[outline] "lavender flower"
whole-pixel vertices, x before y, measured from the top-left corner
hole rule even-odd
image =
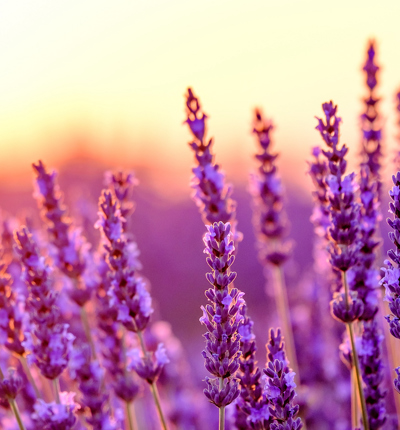
[[[192,179],[191,185],[194,190],[193,198],[200,209],[205,224],[210,224],[221,221],[225,223],[230,222],[232,231],[234,235],[235,242],[240,241],[242,237],[240,232],[236,229],[237,222],[235,217],[236,207],[236,202],[231,198],[232,190],[232,185],[225,185],[225,174],[220,171],[219,165],[214,163],[214,156],[211,151],[213,142],[212,138],[206,144],[205,140],[207,116],[202,111],[199,100],[195,96],[189,87],[186,98],[187,114],[187,123],[193,135],[193,140],[189,145],[194,150],[197,166],[192,169],[194,175]]]
[[[60,403],[50,402],[52,403],[47,403],[40,399],[39,399],[35,405],[35,412],[31,415],[32,420],[35,425],[35,428],[43,430],[70,430],[75,426],[76,420],[75,411],[80,407],[73,399],[76,393],[68,392],[60,392]]]
[[[130,252],[132,248],[123,232],[124,226],[119,205],[114,199],[111,192],[103,190],[99,203],[99,219],[95,226],[101,230],[104,242],[104,247],[107,253],[107,261],[109,265],[111,285],[107,293],[109,299],[110,307],[116,310],[117,321],[121,323],[129,331],[135,332],[139,338],[143,358],[138,357],[136,353],[132,366],[136,373],[150,384],[163,429],[168,429],[161,407],[157,387],[155,383],[163,367],[168,361],[161,346],[157,350],[152,358],[145,345],[142,333],[148,324],[150,317],[153,312],[151,296],[147,290],[144,279],[136,274],[135,270],[137,262],[136,255]]]
[[[107,252],[107,260],[111,270],[110,276],[111,282],[111,287],[107,294],[109,297],[111,306],[118,311],[117,320],[123,324],[129,331],[138,332],[145,329],[153,312],[151,297],[146,288],[144,279],[136,275],[134,268],[135,264],[131,264],[134,256],[131,256],[129,247],[123,232],[123,221],[119,207],[109,191],[103,191],[99,204],[99,220],[95,226],[100,229],[106,241],[105,248]]]
[[[375,181],[376,181],[378,194],[380,194],[381,184],[379,171],[381,166],[382,151],[381,147],[382,135],[380,116],[377,107],[379,100],[375,94],[375,90],[377,83],[376,73],[380,70],[375,61],[375,42],[371,40],[368,46],[367,59],[363,69],[366,74],[366,82],[368,89],[368,97],[364,100],[365,106],[365,111],[361,117],[361,122],[363,137],[363,147],[362,154],[364,159],[363,162],[369,169],[369,171]]]
[[[288,354],[295,370],[299,374],[293,333],[283,267],[291,253],[292,242],[287,239],[288,222],[283,207],[283,188],[277,172],[276,159],[278,155],[271,152],[271,138],[270,134],[273,129],[272,121],[265,120],[260,111],[256,109],[253,131],[256,135],[260,152],[256,154],[256,159],[261,163],[256,173],[251,176],[251,191],[253,195],[254,206],[253,222],[258,243],[260,261],[264,268],[269,269],[264,271],[265,275],[272,271],[271,275],[274,279],[275,297],[278,315],[286,337]]]
[[[72,227],[70,218],[68,218],[66,209],[62,201],[62,195],[56,180],[56,171],[48,173],[45,168],[41,160],[37,164],[33,164],[33,168],[36,174],[36,183],[37,189],[35,195],[42,210],[42,215],[47,224],[51,243],[55,247],[57,251],[53,256],[56,264],[63,273],[74,281],[75,288],[70,290],[69,294],[72,300],[82,307],[90,300],[92,286],[90,282],[92,278],[89,272],[86,277],[85,270],[91,258],[88,252],[89,247],[79,230]]]
[[[391,200],[389,207],[389,212],[393,214],[393,220],[388,217],[387,222],[394,231],[389,233],[389,237],[394,245],[394,249],[390,249],[387,254],[390,260],[385,260],[386,268],[382,268],[384,275],[379,283],[385,287],[386,293],[385,298],[389,303],[391,314],[385,317],[389,324],[390,328],[390,332],[395,338],[400,339],[400,258],[400,171],[397,174],[392,176],[393,186],[389,193]]]
[[[346,323],[351,344],[352,362],[356,372],[357,387],[361,402],[363,424],[365,429],[369,428],[367,409],[362,383],[360,365],[352,323],[364,312],[364,306],[358,298],[355,292],[349,293],[348,278],[347,271],[356,265],[360,246],[358,240],[360,208],[355,199],[355,173],[344,176],[347,164],[345,157],[347,150],[345,144],[339,149],[339,126],[341,119],[336,116],[337,107],[330,102],[322,105],[325,116],[325,122],[318,118],[318,124],[317,129],[328,147],[328,151],[322,151],[328,161],[329,173],[325,180],[328,186],[329,209],[332,224],[328,231],[330,242],[330,251],[332,267],[341,272],[344,291],[334,297],[331,307],[335,317]]]
[[[16,369],[10,367],[7,372],[9,377],[0,380],[0,398],[7,399],[15,399],[22,387],[23,381],[21,377],[17,373]]]
[[[113,381],[113,387],[116,395],[127,403],[131,403],[138,393],[138,387],[131,374],[126,371],[126,358],[124,340],[118,322],[118,310],[114,307],[110,306],[108,292],[111,287],[111,278],[108,276],[110,268],[107,262],[107,252],[104,248],[104,243],[101,243],[98,253],[98,270],[100,277],[100,281],[97,287],[97,292],[96,297],[97,301],[96,310],[97,324],[101,331],[100,337],[103,345],[102,352],[104,359],[104,363]],[[122,217],[122,229],[126,235],[126,224],[129,216],[133,211],[134,205],[130,200],[132,190],[137,181],[132,173],[126,173],[119,171],[114,173],[110,172],[106,172],[105,177],[105,181],[114,195],[119,204]],[[142,268],[139,260],[132,258],[132,256],[137,257],[139,253],[135,242],[126,236],[128,252],[131,256],[130,263],[134,270]]]
[[[74,350],[71,356],[70,363],[71,377],[77,381],[79,385],[79,389],[84,396],[81,402],[83,406],[88,408],[91,416],[86,420],[94,430],[115,430],[116,426],[114,421],[111,417],[109,407],[107,409],[108,397],[104,390],[104,371],[97,361],[91,361],[91,355],[90,348],[86,346],[85,347]]]
[[[230,223],[219,222],[207,227],[208,231],[204,238],[205,252],[208,256],[206,261],[213,271],[206,274],[207,279],[213,287],[206,291],[206,296],[210,303],[206,307],[202,307],[203,315],[200,319],[201,323],[206,326],[208,332],[204,336],[206,340],[206,347],[203,353],[206,369],[216,378],[205,378],[208,386],[204,392],[209,401],[222,409],[234,401],[239,395],[238,380],[234,377],[239,368],[240,344],[239,326],[242,322],[243,318],[239,311],[244,302],[242,294],[235,288],[229,289],[237,273],[228,271],[234,260],[234,246]]]
[[[251,175],[251,188],[255,205],[254,220],[259,246],[259,257],[263,264],[267,262],[279,266],[283,264],[290,256],[292,243],[286,239],[288,226],[287,218],[283,208],[283,189],[281,181],[277,174],[276,159],[279,155],[271,153],[271,139],[270,134],[274,127],[271,121],[264,119],[260,111],[256,109],[253,131],[256,135],[261,152],[254,157],[261,163],[256,174]]]
[[[129,357],[131,361],[128,365],[128,370],[135,370],[138,375],[143,379],[147,381],[149,384],[153,384],[157,380],[166,364],[170,362],[167,356],[166,350],[163,344],[159,343],[156,350],[152,355],[148,354],[141,356],[141,351],[137,348],[132,349],[127,352],[127,356]]]
[[[300,430],[303,426],[301,419],[296,417],[299,410],[299,406],[294,404],[293,400],[296,395],[295,389],[296,387],[294,380],[295,373],[289,369],[284,350],[284,346],[281,335],[280,329],[278,329],[275,336],[274,330],[270,330],[270,338],[267,345],[268,357],[268,361],[267,366],[264,372],[267,378],[264,390],[264,394],[269,404],[268,412],[270,417],[265,417],[270,423],[269,427],[264,427],[272,430]]]
[[[24,354],[25,350],[22,344],[24,338],[23,334],[24,324],[24,298],[12,291],[12,278],[7,272],[7,268],[3,261],[0,260],[0,344],[2,344],[10,351],[20,356]]]
[[[240,349],[242,354],[239,358],[240,370],[237,375],[240,381],[240,396],[236,402],[235,419],[235,425],[240,430],[264,428],[265,420],[265,416],[269,417],[268,408],[268,403],[262,395],[263,390],[261,383],[261,371],[257,366],[255,336],[253,333],[253,322],[246,314],[246,305],[243,305],[239,312],[243,317],[243,324],[239,327],[240,343]]]
[[[24,267],[24,278],[29,288],[28,307],[32,327],[30,332],[25,332],[25,340],[21,345],[32,354],[27,357],[37,365],[43,375],[49,379],[56,379],[67,366],[72,343],[75,337],[68,330],[68,324],[62,323],[60,313],[56,303],[58,293],[54,290],[50,275],[50,269],[40,255],[32,237],[25,226],[15,232],[16,250]]]

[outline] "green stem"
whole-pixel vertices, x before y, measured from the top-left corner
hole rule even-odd
[[[132,412],[131,407],[131,403],[129,402],[125,402],[126,404],[126,411],[127,419],[129,426],[129,430],[135,430],[138,428],[137,425],[136,418],[134,412]]]
[[[154,399],[161,423],[163,430],[168,430],[165,418],[163,413],[161,407],[158,390],[155,382],[153,382],[150,386],[152,394]]]
[[[358,424],[358,406],[357,408],[358,403],[357,386],[356,379],[355,370],[354,366],[352,366],[351,371],[351,383],[352,387],[351,392],[351,412],[352,424],[352,428],[357,428]]]
[[[91,335],[91,331],[88,319],[87,313],[83,305],[80,309],[81,319],[85,334],[86,337],[89,343],[93,360],[97,360],[96,353],[96,352],[93,339]]]
[[[295,347],[292,327],[290,319],[290,315],[289,308],[286,285],[282,266],[274,266],[275,282],[275,297],[280,321],[282,325],[282,333],[284,337],[287,356],[293,370],[296,374],[297,380],[300,386],[300,376]]]
[[[150,384],[151,391],[154,399],[154,400],[158,413],[161,423],[163,430],[168,430],[167,427],[166,421],[162,410],[156,383],[154,382]],[[142,332],[141,331],[137,331],[137,335],[138,335],[142,351],[145,357],[148,357],[148,352],[145,345]]]
[[[52,380],[54,389],[54,393],[57,405],[61,403],[60,398],[59,391],[60,393],[59,382],[58,378],[56,378]]]
[[[31,373],[30,369],[27,363],[26,358],[25,356],[20,355],[19,358],[22,366],[29,381],[35,392],[36,397],[38,398],[42,398],[42,396]]]
[[[219,408],[219,430],[224,430],[225,428],[225,406]],[[219,386],[220,392],[223,388],[223,379],[224,378],[220,377],[219,382]]]
[[[26,430],[26,429],[22,421],[22,420],[17,404],[14,399],[7,398],[10,404],[12,410],[18,423],[20,430]]]
[[[353,365],[355,369],[356,379],[359,397],[361,405],[362,417],[363,425],[365,430],[369,430],[369,426],[368,417],[365,399],[364,393],[362,385],[362,380],[359,361],[354,336],[353,323],[346,323],[351,344],[353,360]],[[346,272],[342,272],[342,279],[345,290],[345,294],[346,306],[348,308],[349,289],[347,280],[347,276]]]

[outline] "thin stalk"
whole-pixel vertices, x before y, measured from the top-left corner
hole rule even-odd
[[[84,329],[85,335],[89,343],[93,360],[97,360],[96,353],[94,342],[92,336],[87,314],[86,310],[83,306],[81,307],[80,308],[80,312],[82,324]]]
[[[168,430],[166,422],[164,415],[162,411],[159,395],[156,384],[154,381],[150,386],[153,397],[157,410],[161,423],[163,430]],[[148,356],[148,352],[145,345],[142,332],[137,330],[137,334],[139,338],[141,347],[143,353],[146,357]]]
[[[225,406],[219,408],[219,430],[224,430],[225,428]],[[220,392],[223,388],[223,379],[221,376],[219,379],[219,386]]]
[[[10,404],[12,410],[18,423],[20,430],[26,430],[26,429],[22,421],[22,419],[17,404],[14,399],[7,398]]]
[[[357,386],[356,379],[355,370],[354,366],[352,366],[351,371],[351,408],[352,428],[356,429],[358,426],[359,419],[358,414],[358,401]]]
[[[159,416],[163,430],[167,430],[167,426],[165,418],[162,411],[160,402],[158,390],[155,381],[154,383],[150,384],[151,390],[156,406]]]
[[[134,430],[138,428],[138,426],[136,418],[135,410],[132,411],[131,407],[132,405],[133,407],[132,402],[125,402],[126,406],[126,418],[129,426],[129,430]],[[125,338],[126,332],[124,329],[122,336],[121,342],[122,346],[123,361],[124,365],[124,369],[123,369],[125,377],[126,377],[128,373],[126,363],[126,349]]]
[[[279,316],[282,326],[282,332],[284,336],[287,356],[293,370],[296,374],[298,383],[300,386],[300,377],[299,370],[295,348],[294,339],[290,317],[290,316],[286,285],[284,277],[283,268],[280,266],[274,266],[275,288],[275,297]]]
[[[365,399],[364,393],[362,385],[362,380],[359,361],[355,341],[353,327],[353,323],[346,323],[351,344],[353,360],[353,366],[355,369],[356,379],[359,397],[361,405],[362,417],[363,425],[365,430],[369,430],[369,426],[368,417]],[[348,303],[349,289],[348,285],[346,272],[342,272],[342,279],[345,290],[346,307],[348,307]]]
[[[52,380],[53,384],[55,399],[56,399],[56,403],[59,404],[61,403],[60,398],[59,391],[60,393],[59,380],[60,379],[56,378]]]
[[[131,412],[131,402],[125,402],[126,406],[126,413],[129,426],[129,430],[135,430],[138,428],[137,425],[135,414]]]
[[[42,396],[31,373],[30,369],[27,363],[26,358],[25,356],[20,355],[19,357],[21,364],[30,383],[35,392],[36,397],[38,398],[42,398]]]

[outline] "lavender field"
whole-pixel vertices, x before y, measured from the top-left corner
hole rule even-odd
[[[132,169],[114,168],[114,164],[82,157],[62,164],[58,172],[44,160],[32,160],[33,187],[16,189],[5,185],[0,188],[1,220],[0,305],[0,429],[199,430],[214,429],[297,430],[351,430],[398,429],[400,413],[400,187],[400,156],[385,147],[386,118],[381,111],[381,98],[392,98],[393,114],[400,119],[400,93],[382,94],[376,41],[367,42],[361,79],[364,83],[364,95],[359,107],[359,143],[349,145],[341,139],[341,106],[327,99],[315,108],[315,138],[307,150],[309,156],[303,162],[311,193],[297,179],[281,173],[279,142],[275,138],[274,112],[266,105],[252,111],[253,158],[248,184],[223,173],[210,119],[212,115],[195,88],[188,88],[182,101],[182,121],[188,137],[181,150],[192,154],[192,165],[187,165],[187,197],[172,200],[167,177],[155,186],[145,166]]]

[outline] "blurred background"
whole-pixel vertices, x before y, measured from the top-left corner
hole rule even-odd
[[[297,244],[288,271],[294,315],[300,322],[303,316],[298,280],[311,267],[311,182],[306,173],[311,148],[320,143],[314,116],[322,116],[321,103],[332,100],[339,105],[339,114],[343,119],[341,138],[350,148],[350,167],[356,167],[361,136],[359,119],[366,90],[363,69],[368,39],[375,38],[380,69],[378,91],[382,98],[379,107],[384,119],[385,193],[393,170],[392,160],[398,147],[395,93],[400,87],[400,59],[399,2],[384,0],[379,3],[364,0],[321,2],[313,0],[249,1],[120,0],[116,2],[100,0],[34,0],[0,1],[0,206],[4,214],[39,216],[32,194],[32,162],[42,159],[47,166],[57,168],[62,189],[71,214],[85,229],[86,235],[96,243],[98,233],[93,229],[104,171],[120,167],[134,170],[140,182],[135,195],[137,208],[130,225],[140,247],[143,272],[151,281],[158,317],[167,320],[184,343],[199,374],[204,373],[201,355],[203,329],[198,322],[207,284],[203,274],[207,271],[201,238],[205,229],[190,195],[189,183],[194,157],[188,145],[190,134],[185,124],[185,93],[188,86],[193,88],[209,118],[207,135],[215,137],[214,151],[218,162],[235,188],[233,196],[238,202],[238,227],[245,235],[234,267],[238,272],[237,286],[246,292],[250,312],[258,324],[257,330],[261,346],[267,339],[268,327],[274,323],[271,311],[273,304],[257,260],[251,222],[251,200],[247,192],[249,172],[254,168],[255,141],[251,134],[253,109],[258,106],[275,122],[274,147],[280,154],[279,167],[287,193],[287,209],[291,225],[291,236]]]

